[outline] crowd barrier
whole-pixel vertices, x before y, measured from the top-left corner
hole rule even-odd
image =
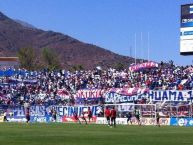
[[[87,111],[88,110],[88,106],[31,106],[30,109],[30,122],[52,122],[53,120],[51,112],[51,110],[56,110],[57,114],[57,118],[56,122],[75,122],[75,120],[73,117],[73,113],[76,112],[78,116],[82,116],[82,113]],[[0,110],[7,110],[7,120],[10,122],[26,122],[25,112],[26,108],[25,110],[24,106],[18,106],[10,107],[4,106],[0,108],[2,109]],[[89,106],[90,109],[93,117],[92,122],[96,122],[96,117],[102,110],[101,106],[97,105],[93,105],[95,106]],[[3,118],[3,116],[4,112],[2,111],[1,113]],[[0,117],[0,121],[1,123],[1,119]],[[88,118],[87,116],[84,117]],[[81,119],[81,117],[80,117],[80,121]]]
[[[50,113],[51,109],[55,109],[57,113],[57,118],[56,122],[77,122],[77,121],[73,116],[73,112],[75,111],[79,117],[79,118],[82,123],[84,121],[81,117],[82,112],[84,112],[88,110],[88,106],[31,106],[30,109],[30,122],[34,123],[37,122],[41,122],[46,123],[53,122],[52,114]],[[9,122],[26,122],[25,111],[26,109],[22,106],[13,106],[15,107],[11,107],[5,108],[7,107],[1,107],[1,109],[6,109],[7,111],[7,118]],[[160,121],[160,125],[181,126],[193,126],[193,118],[191,117],[175,118],[177,117],[169,118],[162,118],[161,116]],[[89,120],[93,123],[100,124],[107,124],[106,118],[104,117],[98,117],[98,115],[103,109],[102,107],[98,105],[93,105],[95,106],[89,106],[92,112],[93,119]],[[146,117],[142,117],[141,120],[141,124],[144,125],[156,125],[156,119],[154,118]],[[127,118],[119,118],[119,116],[116,120],[117,124],[127,125]],[[135,117],[132,117],[132,125],[137,125],[138,123]],[[0,122],[3,122],[3,112],[0,117]],[[86,115],[85,117],[88,122],[88,118]]]
[[[156,119],[154,118],[141,118],[141,124],[144,125],[156,125]],[[117,124],[127,125],[128,124],[131,125],[131,123],[129,122],[127,123],[127,118],[117,118],[116,121]],[[107,124],[107,122],[106,118],[102,117],[97,117],[96,122],[96,124]],[[170,118],[161,118],[160,121],[160,125],[170,125]],[[139,125],[138,124],[138,123],[135,117],[132,117],[131,122],[132,120],[132,125]]]
[[[193,118],[188,118],[190,117],[186,118],[171,118],[170,125],[173,126],[193,126]]]

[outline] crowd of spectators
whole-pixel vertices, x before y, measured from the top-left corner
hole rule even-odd
[[[104,70],[100,68],[96,68],[95,70],[82,70],[71,72],[66,70],[52,71],[51,72],[46,70],[38,71],[29,71],[22,69],[13,70],[15,69],[0,70],[0,104],[23,104],[25,101],[31,104],[66,105],[73,105],[74,103],[73,94],[75,94],[77,90],[84,89],[98,89],[121,88],[131,88],[135,87],[140,88],[148,88],[152,90],[193,90],[193,71],[192,66],[183,67],[181,66],[176,66],[172,64],[168,64],[160,63],[158,68],[145,69],[133,72],[128,69],[120,70],[109,68],[108,70]],[[62,93],[57,93],[62,90]]]

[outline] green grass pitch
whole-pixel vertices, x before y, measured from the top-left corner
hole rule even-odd
[[[110,128],[105,125],[99,125],[91,124],[87,125],[55,123],[50,123],[46,124],[42,123],[33,124],[15,123],[0,123],[0,145],[193,145],[193,128],[189,127],[178,127],[164,126],[160,127],[152,126],[127,126],[119,125],[115,128]]]

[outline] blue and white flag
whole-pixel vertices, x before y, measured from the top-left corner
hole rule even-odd
[[[193,14],[193,5],[191,5],[190,8],[190,14]]]

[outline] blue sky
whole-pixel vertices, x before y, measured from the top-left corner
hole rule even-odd
[[[193,0],[30,0],[32,1],[24,0],[0,0],[0,11],[12,18],[25,21],[33,25],[38,28],[60,32],[71,36],[84,42],[94,44],[120,54],[128,56],[132,55],[134,57],[135,32],[137,36],[137,57],[147,59],[147,36],[149,31],[150,41],[149,40],[150,47],[150,59],[156,61],[160,62],[161,60],[165,61],[174,60],[174,63],[180,65],[189,65],[193,63],[193,56],[180,56],[179,52],[180,14],[180,5],[182,4],[193,3]]]

